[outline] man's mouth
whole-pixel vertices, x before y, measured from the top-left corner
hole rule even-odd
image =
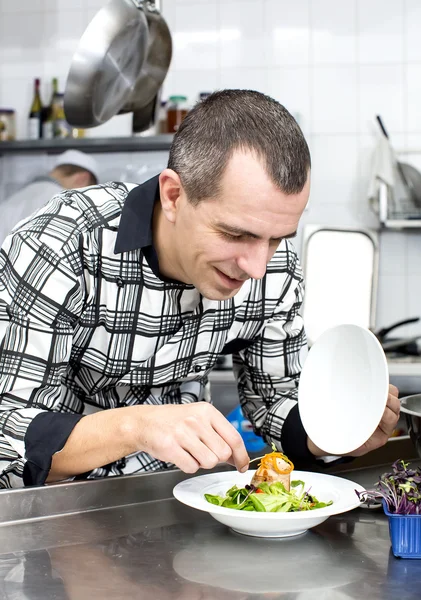
[[[233,278],[227,275],[215,267],[215,269],[217,272],[220,278],[223,282],[225,287],[229,288],[230,289],[235,289],[239,288],[243,285],[246,280],[247,279],[239,279]]]

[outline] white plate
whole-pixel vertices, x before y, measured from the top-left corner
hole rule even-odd
[[[357,325],[339,325],[326,331],[319,337],[311,348],[302,370],[298,392],[298,404],[300,416],[305,430],[310,439],[327,454],[342,455],[357,449],[369,439],[376,429],[384,412],[388,395],[389,376],[386,357],[379,342],[372,332]]]
[[[354,509],[360,505],[357,495],[355,490],[365,491],[360,485],[345,479],[325,474],[297,471],[293,471],[291,480],[301,480],[305,482],[307,490],[316,496],[318,500],[326,502],[332,500],[333,504],[329,507],[306,511],[291,513],[270,513],[239,511],[211,504],[205,499],[204,494],[214,494],[225,496],[226,492],[234,485],[242,487],[250,482],[255,471],[250,470],[243,474],[234,471],[208,474],[188,479],[177,484],[173,491],[175,498],[181,502],[196,509],[208,512],[214,518],[239,533],[246,535],[260,537],[287,537],[299,535],[311,528],[325,521],[328,517]]]

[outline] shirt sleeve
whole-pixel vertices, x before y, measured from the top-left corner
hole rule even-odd
[[[289,249],[287,254],[290,258],[286,263],[282,289],[279,285],[279,276],[269,270],[266,279],[265,301],[275,301],[275,309],[270,317],[265,323],[262,331],[253,344],[233,355],[234,373],[236,377],[241,405],[246,416],[251,422],[256,433],[262,436],[269,445],[273,444],[299,466],[314,462],[315,458],[307,448],[307,435],[302,425],[298,410],[297,394],[300,372],[307,353],[307,343],[301,311],[303,296],[303,276],[296,253]]]
[[[75,270],[71,268],[72,252],[56,240],[57,250],[52,243],[42,242],[27,231],[18,231],[6,239],[0,252],[0,487],[14,487],[44,483],[51,466],[52,455],[63,447],[71,431],[81,416],[69,413],[47,414],[59,410],[61,394],[61,380],[69,362],[74,325],[81,313],[83,301],[80,279]]]

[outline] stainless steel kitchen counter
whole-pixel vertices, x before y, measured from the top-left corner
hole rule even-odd
[[[172,498],[172,487],[185,476],[176,470],[162,473],[0,492],[0,598],[11,599],[97,600],[118,599],[242,600],[251,599],[316,600],[358,598],[405,600],[421,598],[421,560],[400,560],[391,555],[387,521],[382,511],[362,509],[334,517],[300,537],[281,540],[254,539],[234,534],[207,514],[185,507]],[[384,467],[342,474],[368,487],[376,481]]]

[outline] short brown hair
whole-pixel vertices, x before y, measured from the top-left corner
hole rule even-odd
[[[71,176],[77,173],[83,172],[87,172],[90,176],[90,180],[89,185],[96,185],[98,182],[95,176],[89,170],[79,166],[71,164],[60,164],[55,168],[64,176]]]
[[[196,104],[183,121],[174,137],[169,156],[168,167],[178,174],[191,202],[196,203],[203,199],[217,196],[220,190],[220,181],[224,170],[233,152],[239,148],[255,152],[265,165],[268,174],[279,189],[287,194],[299,193],[305,185],[311,165],[310,152],[300,127],[287,109],[274,99],[257,91],[232,89],[215,92],[206,99]]]

